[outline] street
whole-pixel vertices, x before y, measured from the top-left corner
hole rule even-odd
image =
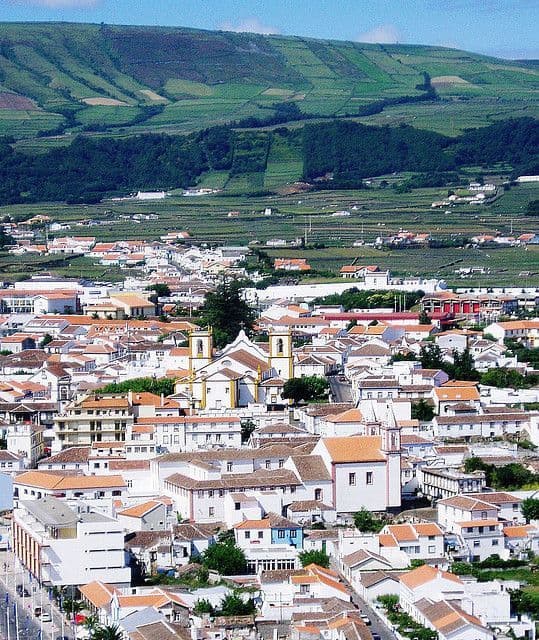
[[[30,581],[28,573],[14,558],[13,552],[3,550],[0,554],[0,632],[3,640],[52,640],[64,636],[70,640],[73,640],[76,636],[53,601],[49,599],[47,588],[40,588],[35,578]],[[52,621],[47,622],[34,615],[34,607],[41,607],[42,612],[49,614]],[[20,585],[29,592],[29,596],[19,596],[16,592],[16,585]]]
[[[347,382],[341,381],[337,375],[328,376],[328,381],[330,386],[331,398],[333,403],[343,403],[352,402],[351,385]]]

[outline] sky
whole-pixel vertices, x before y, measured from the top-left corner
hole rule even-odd
[[[0,21],[57,21],[176,26],[289,35],[366,42],[442,45],[507,58],[539,58],[539,0],[0,0]]]

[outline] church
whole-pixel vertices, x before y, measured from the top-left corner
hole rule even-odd
[[[189,404],[193,409],[206,410],[233,409],[254,404],[266,405],[267,410],[280,410],[289,404],[281,396],[284,383],[290,378],[294,377],[294,368],[291,332],[285,331],[269,332],[269,343],[257,343],[250,340],[242,329],[236,339],[217,353],[214,352],[212,330],[194,330],[189,337],[189,373],[176,381],[175,395],[179,394],[189,400]]]

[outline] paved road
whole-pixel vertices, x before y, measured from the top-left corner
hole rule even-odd
[[[72,632],[71,627],[66,623],[56,605],[49,600],[47,589],[41,589],[35,580],[29,585],[28,572],[24,571],[15,559],[12,553],[3,551],[0,555],[0,638],[4,639],[17,640],[16,629],[15,609],[17,614],[20,640],[56,640],[56,638],[64,636],[70,640],[74,640],[75,636]],[[51,615],[52,621],[44,622],[39,618],[33,615],[34,607],[39,607]],[[16,594],[16,584],[24,584],[31,597],[21,597]],[[8,617],[9,619],[9,633],[8,630]]]
[[[339,376],[328,376],[332,400],[335,403],[339,403],[352,402],[351,385],[347,382],[339,380]]]

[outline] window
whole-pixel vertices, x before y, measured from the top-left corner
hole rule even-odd
[[[278,538],[283,539],[281,538],[285,538],[285,530],[281,529],[279,529],[278,532]]]
[[[428,553],[430,554],[435,553],[436,548],[435,545],[429,545],[428,548]]]
[[[316,488],[314,492],[314,499],[317,501],[321,501],[322,499],[322,489],[320,488]]]
[[[238,502],[235,502],[235,509],[236,511],[240,510],[241,506],[242,505]]]
[[[263,531],[258,531],[258,539],[262,539],[263,537]]]
[[[499,542],[499,540],[497,539],[493,539],[492,542],[492,546],[498,546]]]
[[[482,511],[481,514],[481,519],[487,519],[487,513],[486,511]]]
[[[473,544],[474,548],[476,548],[480,547],[480,540],[474,540]]]
[[[350,486],[354,486],[356,483],[356,474],[354,473],[349,473],[349,484]]]
[[[265,467],[266,469],[270,469],[271,467],[271,462],[270,460],[266,460],[265,463]]]
[[[373,484],[373,472],[369,471],[367,472],[366,473],[366,484],[369,485]]]
[[[519,507],[520,506],[516,503],[513,503],[512,506],[512,510],[514,511],[518,511]]]
[[[226,469],[227,472],[232,472],[233,468],[233,463],[231,462],[227,462]]]
[[[284,466],[284,459],[279,459],[278,463],[278,467],[281,468],[285,467]]]
[[[308,584],[301,584],[300,587],[300,592],[301,594],[305,594],[310,592],[310,585]]]
[[[297,536],[297,530],[292,529],[290,532],[290,537],[292,538],[296,538]]]
[[[209,507],[208,511],[208,515],[209,517],[213,517],[214,515],[214,507]]]
[[[245,539],[250,539],[250,533],[252,532],[248,531],[245,531]]]

